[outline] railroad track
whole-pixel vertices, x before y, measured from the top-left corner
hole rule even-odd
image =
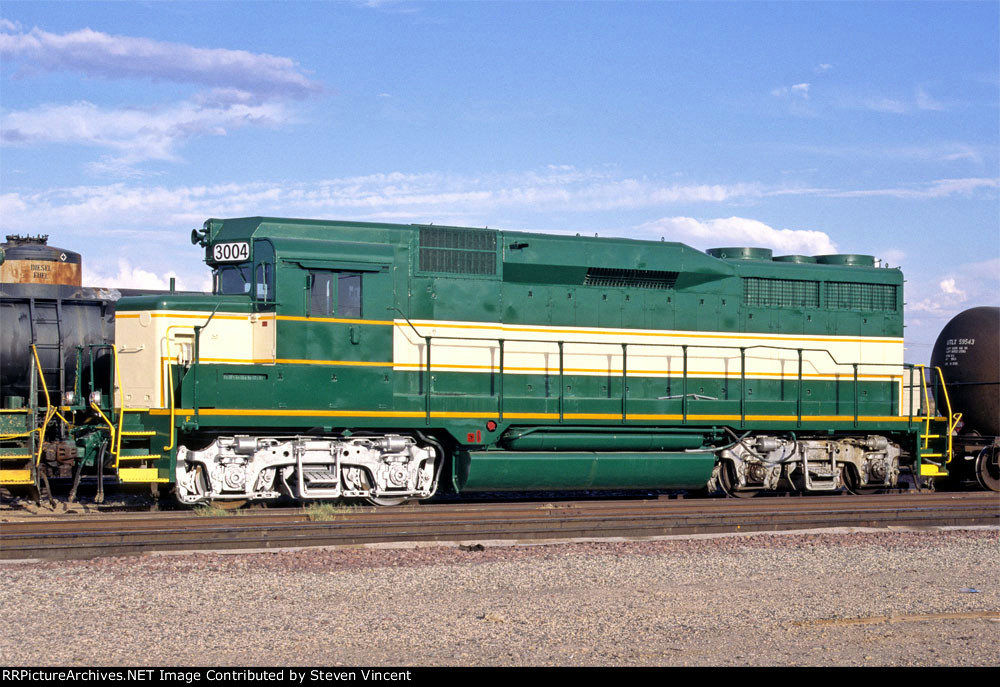
[[[1000,525],[1000,497],[990,493],[807,497],[798,499],[593,501],[413,505],[386,509],[355,507],[317,513],[308,509],[271,509],[238,511],[226,516],[200,516],[192,512],[126,513],[95,515],[38,515],[22,521],[0,521],[0,560],[81,558],[132,555],[155,551],[232,550],[412,542],[476,542],[494,540],[530,541],[587,538],[641,538],[671,535],[769,531],[839,527],[910,527]]]

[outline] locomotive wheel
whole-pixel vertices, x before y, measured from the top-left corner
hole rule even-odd
[[[975,463],[976,476],[979,483],[984,489],[996,492],[1000,490],[1000,464],[998,464],[998,458],[1000,458],[1000,449],[995,446],[986,446],[979,454]]]
[[[883,487],[866,486],[864,487],[860,486],[860,479],[856,470],[853,465],[844,465],[842,468],[842,482],[847,492],[853,495],[866,495],[875,494],[881,491]]]
[[[758,494],[759,490],[738,490],[739,483],[735,471],[735,467],[732,462],[727,460],[722,462],[720,466],[719,478],[722,489],[729,497],[742,498],[752,498]]]
[[[211,506],[224,510],[236,510],[242,507],[248,503],[248,499],[240,499],[238,500],[215,500],[211,502]]]
[[[410,500],[408,497],[368,497],[366,501],[376,506],[388,507],[402,505],[406,503]]]

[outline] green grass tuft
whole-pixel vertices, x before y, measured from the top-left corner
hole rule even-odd
[[[329,521],[336,520],[338,515],[349,514],[358,510],[357,506],[324,502],[310,504],[303,510],[310,521]]]
[[[224,517],[233,515],[237,512],[234,510],[228,510],[213,504],[204,504],[194,507],[194,515],[201,517]]]

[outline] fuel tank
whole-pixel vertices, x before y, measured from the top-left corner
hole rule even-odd
[[[36,237],[13,235],[7,235],[6,242],[0,245],[0,284],[33,284],[47,286],[71,286],[80,287],[82,283],[81,266],[81,257],[79,253],[51,246],[47,244],[48,235],[41,235]]]

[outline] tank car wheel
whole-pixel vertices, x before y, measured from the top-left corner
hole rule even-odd
[[[407,497],[368,497],[366,500],[370,503],[376,506],[388,507],[406,504],[410,499]]]
[[[984,489],[996,492],[1000,491],[1000,463],[997,462],[1000,457],[1000,449],[996,446],[986,446],[979,454],[975,462],[976,477],[979,483]]]
[[[748,498],[752,498],[758,494],[759,490],[738,490],[739,482],[735,472],[735,467],[732,462],[727,460],[721,462],[719,473],[719,478],[720,486],[727,496],[744,499]]]

